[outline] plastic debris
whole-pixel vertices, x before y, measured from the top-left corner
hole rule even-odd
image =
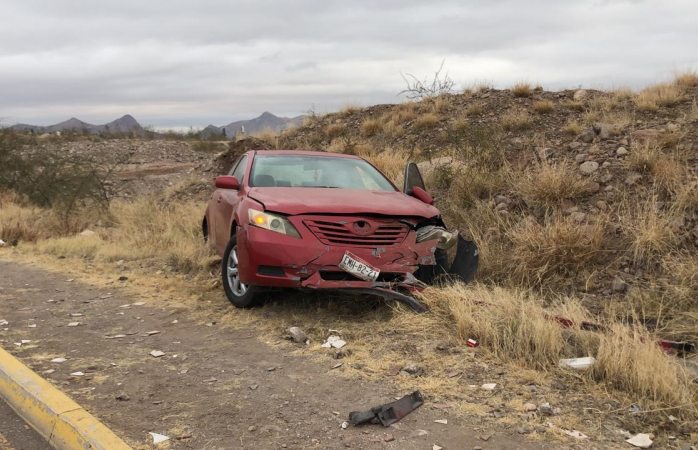
[[[589,357],[576,358],[566,359],[561,359],[558,364],[562,367],[570,368],[576,370],[583,370],[588,368],[595,364],[596,360],[594,357],[589,356]]]
[[[166,441],[170,439],[169,436],[164,435],[152,432],[149,432],[153,440],[153,444],[158,444]]]
[[[432,449],[433,450],[441,450],[444,448],[436,444],[433,444]]]
[[[481,389],[486,390],[492,391],[496,388],[497,384],[495,383],[486,383],[481,385]]]
[[[447,419],[437,419],[433,421],[436,423],[443,424],[445,425],[449,423],[448,422]]]
[[[342,422],[341,427],[343,429],[347,429],[348,427],[348,423],[349,422],[346,421]]]
[[[5,240],[4,242],[1,238],[0,241],[0,247],[4,247],[6,245]]]
[[[0,326],[5,326],[9,325],[9,322],[8,321],[4,319],[0,319]]]
[[[31,328],[35,328],[38,326],[35,324],[29,324],[28,327]]]
[[[158,350],[154,350],[150,352],[150,355],[156,358],[158,358],[165,355],[165,352]]]
[[[77,376],[75,377],[84,376],[84,372],[81,371],[78,371],[70,373],[71,376]]]
[[[468,339],[466,342],[466,346],[469,347],[474,348],[479,346],[479,342],[474,339]]]
[[[640,433],[626,440],[626,442],[636,447],[641,448],[649,448],[652,446],[653,442],[648,434]]]
[[[346,341],[343,340],[339,337],[335,335],[330,335],[327,339],[321,346],[321,347],[328,348],[336,348],[338,349],[343,347],[346,345]]]
[[[62,363],[66,361],[66,358],[60,357],[58,357],[51,360],[52,363]]]

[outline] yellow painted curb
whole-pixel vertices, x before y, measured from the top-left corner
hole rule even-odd
[[[12,355],[0,348],[0,395],[16,413],[20,416],[56,449],[64,449],[127,450],[132,449],[110,430],[75,402],[47,381],[28,368]]]

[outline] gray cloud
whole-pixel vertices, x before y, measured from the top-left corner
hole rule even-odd
[[[593,0],[571,2],[550,0],[434,1],[395,0],[379,1],[298,0],[242,1],[129,0],[89,2],[74,0],[5,0],[0,31],[0,116],[6,122],[50,123],[73,115],[97,123],[130,112],[143,123],[160,126],[220,124],[268,111],[292,116],[313,109],[327,112],[348,103],[363,104],[400,101],[396,94],[404,87],[400,72],[427,75],[445,59],[449,75],[462,86],[485,80],[501,88],[520,80],[542,83],[546,88],[642,86],[671,76],[676,71],[698,68],[698,30],[695,26],[698,4],[693,0],[647,1]]]

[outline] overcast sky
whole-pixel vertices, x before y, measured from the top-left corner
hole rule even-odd
[[[441,61],[460,89],[481,80],[503,88],[523,79],[553,89],[579,87],[638,87],[668,78],[678,71],[698,68],[698,0],[536,0],[520,1],[494,0],[388,0],[384,1],[286,0],[256,1],[226,0],[3,0],[0,10],[0,118],[3,123],[26,122],[45,125],[75,116],[92,123],[103,123],[130,112],[143,124],[161,127],[218,124],[256,116],[265,110],[288,117],[309,111],[328,112],[349,104],[395,103],[401,100],[396,94],[404,87],[401,71],[425,76],[437,69]]]

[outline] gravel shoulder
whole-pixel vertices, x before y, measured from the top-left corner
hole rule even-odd
[[[185,308],[159,304],[127,294],[120,288],[105,289],[22,264],[0,261],[0,317],[9,323],[0,328],[0,344],[77,401],[135,448],[152,447],[149,431],[166,435],[171,439],[164,445],[173,448],[218,449],[227,448],[374,448],[431,449],[435,444],[445,448],[542,448],[539,443],[526,441],[510,432],[472,424],[427,401],[423,407],[388,429],[374,425],[342,429],[341,425],[350,411],[368,408],[405,394],[392,385],[345,378],[330,366],[292,353],[291,348],[272,346],[262,341],[254,329],[223,326],[201,318]],[[152,351],[164,352],[161,357],[151,356]],[[436,419],[448,419],[448,424],[435,423]],[[51,362],[56,358],[65,358],[65,362]]]
[[[27,425],[4,401],[0,400],[0,448],[7,450],[48,450],[51,448],[42,437]]]

